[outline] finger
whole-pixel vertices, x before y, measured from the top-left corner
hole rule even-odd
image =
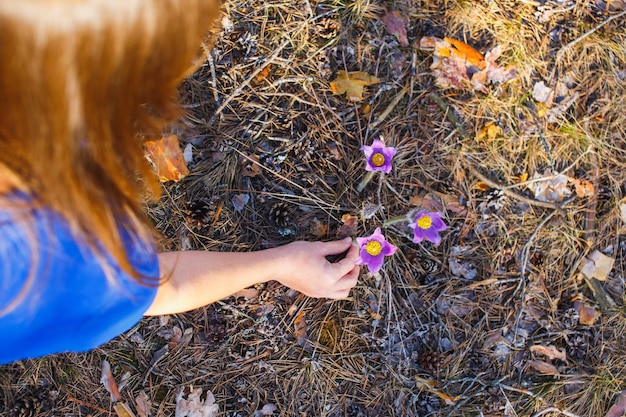
[[[338,270],[341,276],[345,275],[351,271],[355,266],[355,262],[358,257],[359,253],[359,247],[353,243],[344,258],[334,264]]]
[[[342,290],[349,289],[355,286],[358,282],[359,274],[360,274],[360,270],[359,266],[353,265],[353,268],[346,274],[340,278],[335,285],[338,290]]]
[[[334,255],[339,254],[345,251],[349,248],[352,243],[352,238],[348,237],[341,240],[331,241],[322,243],[321,251],[323,256]]]
[[[347,290],[342,290],[336,291],[327,296],[327,298],[334,299],[336,300],[349,298],[350,292],[351,289],[345,289]]]

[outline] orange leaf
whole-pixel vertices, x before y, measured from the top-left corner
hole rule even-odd
[[[189,174],[180,146],[179,141],[176,135],[172,135],[155,141],[145,141],[145,147],[149,158],[154,165],[160,180],[163,182],[180,180]]]
[[[584,305],[581,301],[578,300],[574,302],[574,307],[579,315],[579,324],[584,325],[592,326],[595,322],[598,317],[600,317],[600,313],[593,308],[594,307]]]
[[[305,347],[307,340],[307,333],[308,327],[306,322],[304,319],[305,311],[301,311],[295,319],[294,322],[294,328],[295,336],[297,341],[300,346]]]
[[[332,94],[339,95],[346,93],[347,99],[354,102],[363,100],[363,95],[364,87],[367,86],[379,83],[380,79],[365,72],[348,72],[341,70],[337,72],[337,77],[332,81],[330,83]]]
[[[253,79],[253,82],[257,84],[259,83],[269,76],[271,72],[271,65],[268,64],[268,65],[263,68]]]
[[[568,177],[568,180],[574,184],[576,193],[580,198],[586,197],[590,197],[594,195],[594,188],[593,184],[589,181],[584,179],[579,179],[572,177]]]
[[[482,54],[469,45],[461,41],[451,38],[445,38],[443,39],[452,46],[451,52],[460,57],[464,57],[467,62],[480,68],[480,69],[484,69],[486,65],[483,54]]]

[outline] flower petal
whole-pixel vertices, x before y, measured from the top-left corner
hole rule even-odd
[[[387,242],[386,241],[384,245],[383,243],[383,247],[381,253],[384,256],[388,256],[392,255],[396,252],[398,248],[394,245],[391,244]]]
[[[423,235],[425,239],[430,241],[435,245],[439,245],[441,241],[441,237],[439,235],[438,231],[433,228],[431,228],[423,230]]]
[[[384,256],[380,255],[376,256],[371,257],[371,261],[367,263],[368,268],[371,274],[376,274],[381,268],[384,260]]]

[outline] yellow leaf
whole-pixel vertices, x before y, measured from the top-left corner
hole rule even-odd
[[[502,136],[503,132],[501,128],[493,122],[489,122],[481,128],[475,138],[480,141],[486,139],[493,140],[500,136]]]
[[[460,397],[453,397],[442,391],[436,388],[436,382],[416,376],[415,378],[416,382],[416,386],[417,386],[438,397],[447,405],[454,405],[459,398]]]
[[[116,402],[113,407],[118,417],[135,417],[135,415],[131,410],[128,405],[127,405],[123,402]]]
[[[341,69],[334,80],[330,82],[331,92],[336,95],[340,95],[346,93],[347,99],[354,102],[361,101],[363,98],[364,87],[367,86],[379,83],[380,79],[365,72],[347,72]]]
[[[180,148],[179,140],[176,135],[172,135],[155,141],[146,141],[145,146],[147,153],[155,168],[159,177],[162,182],[173,181],[178,181],[185,177],[189,172],[185,162],[183,154]]]

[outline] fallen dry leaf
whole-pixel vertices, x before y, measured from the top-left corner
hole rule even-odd
[[[539,345],[535,345],[530,347],[531,352],[539,354],[545,356],[550,359],[558,359],[564,361],[566,360],[566,354],[565,350],[561,350],[552,345],[547,346]]]
[[[612,405],[605,416],[606,417],[623,417],[626,412],[626,390],[621,392],[621,393],[616,403]]]
[[[574,307],[579,315],[579,324],[583,325],[592,326],[594,325],[596,320],[601,315],[594,307],[584,305],[582,301],[578,300],[574,302]]]
[[[329,227],[327,223],[320,221],[316,216],[309,222],[309,229],[312,235],[319,239],[327,236]]]
[[[255,417],[271,416],[277,409],[277,405],[270,403],[263,405],[263,407],[259,410],[255,411],[254,416]]]
[[[233,206],[236,212],[241,212],[250,199],[250,195],[248,194],[238,193],[233,196],[232,199]]]
[[[266,65],[253,79],[253,83],[258,84],[260,83],[270,75],[271,71],[271,65]]]
[[[503,68],[495,62],[503,52],[498,45],[484,55],[479,52],[464,42],[450,38],[442,39],[426,36],[420,39],[420,48],[426,50],[434,50],[433,62],[430,67],[435,77],[436,84],[442,88],[466,89],[470,87],[477,91],[487,93],[487,85],[491,83],[497,84],[512,80],[517,76],[517,68],[512,65]]]
[[[303,347],[307,344],[307,335],[308,327],[306,322],[304,319],[305,311],[301,311],[295,319],[294,322],[294,331],[296,339],[299,345]]]
[[[487,85],[491,83],[498,84],[513,80],[517,75],[517,69],[512,64],[504,68],[495,62],[501,56],[501,48],[497,46],[488,52],[484,56],[469,45],[461,41],[450,38],[441,39],[432,37],[421,37],[420,42],[420,48],[424,50],[434,50],[433,61],[430,67],[433,73],[437,85],[441,88],[448,88],[463,89],[472,88],[477,91],[487,93]]]
[[[436,388],[437,386],[436,382],[417,376],[415,378],[416,382],[416,386],[430,393],[435,395],[441,399],[445,404],[450,406],[455,404],[459,397],[453,397],[442,391]]]
[[[385,14],[381,19],[385,26],[388,32],[396,37],[401,46],[405,47],[409,45],[407,37],[407,32],[406,27],[409,22],[408,18],[401,16],[399,11],[390,11]]]
[[[626,203],[624,199],[619,203],[620,217],[621,219],[625,226],[626,224]]]
[[[551,106],[554,93],[553,89],[550,88],[542,81],[534,83],[532,96],[535,101],[539,102],[544,103],[548,106]]]
[[[379,83],[380,79],[365,72],[357,71],[359,72],[348,72],[341,70],[337,72],[337,77],[332,81],[330,83],[332,94],[339,95],[346,93],[347,99],[354,102],[361,101],[363,98],[363,92],[365,86],[373,85]]]
[[[128,405],[123,402],[116,402],[113,407],[118,417],[136,417],[135,415],[132,411],[128,406]]]
[[[188,175],[189,171],[186,165],[183,153],[180,148],[178,137],[175,135],[171,135],[155,141],[145,141],[145,148],[150,160],[154,165],[161,182],[174,181],[178,181]]]
[[[594,250],[589,257],[582,260],[580,267],[580,271],[589,278],[594,278],[601,281],[606,281],[606,280],[614,265],[615,259],[608,256],[597,250]]]
[[[101,382],[105,388],[110,394],[112,403],[118,401],[121,399],[121,395],[119,391],[117,383],[114,378],[112,374],[110,365],[107,360],[103,360],[101,370]]]
[[[481,128],[476,136],[476,140],[485,140],[483,139],[493,140],[498,137],[502,136],[503,132],[501,128],[493,122],[489,122]]]
[[[529,367],[530,366],[540,373],[544,375],[558,375],[560,374],[558,370],[555,366],[544,361],[536,360],[532,360],[528,362]]]
[[[350,237],[354,236],[358,228],[358,217],[352,214],[344,214],[341,219],[343,224],[340,227],[337,232],[337,238],[342,239],[346,237]]]
[[[535,198],[540,201],[549,202],[560,202],[571,195],[571,191],[568,187],[568,177],[562,174],[555,175],[550,169],[546,169],[543,174],[535,173],[532,179],[536,181],[530,183],[526,186],[533,192]]]
[[[215,398],[211,391],[207,390],[205,401],[201,401],[202,388],[194,388],[191,385],[190,389],[191,391],[187,398],[188,399],[183,398],[185,389],[181,387],[176,396],[176,402],[175,417],[217,417],[219,412],[219,406],[215,402]]]
[[[149,417],[152,404],[146,392],[142,390],[138,394],[135,399],[136,409],[138,417]]]
[[[569,181],[574,184],[576,194],[581,198],[594,196],[594,187],[591,182],[585,179],[579,179],[572,177],[568,177]]]
[[[469,45],[461,41],[451,38],[445,37],[444,40],[446,42],[450,45],[450,51],[443,52],[449,56],[453,54],[464,60],[468,63],[476,66],[481,69],[485,68],[485,60],[483,54],[482,54]]]

